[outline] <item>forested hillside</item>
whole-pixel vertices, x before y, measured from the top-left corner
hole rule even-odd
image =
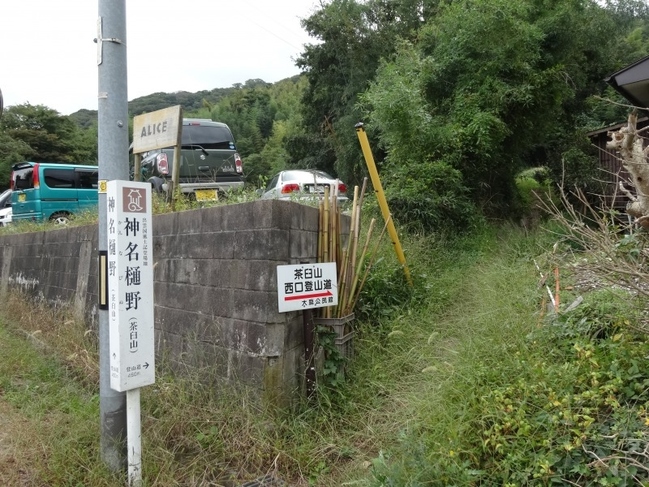
[[[220,120],[232,126],[243,159],[249,185],[257,187],[277,170],[287,167],[323,168],[346,181],[350,187],[361,182],[366,170],[354,127],[363,120],[380,168],[393,214],[399,222],[427,230],[451,226],[463,229],[482,217],[516,218],[522,207],[514,189],[515,176],[523,169],[542,166],[552,180],[590,188],[599,175],[596,155],[586,136],[587,131],[624,121],[631,107],[603,81],[608,75],[649,54],[649,8],[643,0],[552,0],[545,2],[529,0],[366,0],[327,0],[302,25],[317,42],[306,46],[296,62],[304,74],[272,84],[256,78],[231,87],[198,92],[156,93],[129,102],[130,116],[180,103],[186,115]],[[93,163],[96,159],[96,116],[86,109],[65,117],[46,107],[25,105],[9,106],[0,124],[0,187],[7,184],[10,164],[22,160],[54,160]]]

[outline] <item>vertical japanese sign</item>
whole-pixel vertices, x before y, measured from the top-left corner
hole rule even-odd
[[[110,387],[121,392],[153,384],[155,379],[153,276],[152,237],[151,187],[150,183],[113,180],[107,182],[107,226],[108,248],[107,253],[110,373]]]
[[[284,312],[293,311],[338,305],[338,292],[336,262],[330,263],[320,263],[277,266],[278,304],[278,312]]]

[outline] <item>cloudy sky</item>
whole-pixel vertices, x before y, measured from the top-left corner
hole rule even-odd
[[[300,19],[309,16],[317,6],[315,0],[126,0],[128,80],[128,100],[156,92],[195,91],[227,87],[253,79],[275,82],[300,73],[293,60],[303,51],[303,45],[314,42],[300,27]],[[92,42],[97,35],[98,0],[1,0],[0,5],[0,85],[5,107],[25,103],[45,105],[66,115],[83,108],[97,109],[98,73],[96,44]]]

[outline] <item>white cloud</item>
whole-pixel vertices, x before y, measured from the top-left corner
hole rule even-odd
[[[302,52],[304,44],[313,42],[301,28],[299,20],[314,12],[314,0],[157,0],[153,2],[142,0],[126,0],[128,81],[128,100],[156,92],[195,91],[229,87],[234,84],[257,78],[273,82],[298,74],[294,59]],[[85,108],[97,109],[97,47],[93,40],[97,35],[98,0],[9,0],[0,8],[0,85],[6,106],[24,103],[42,104],[66,114]]]

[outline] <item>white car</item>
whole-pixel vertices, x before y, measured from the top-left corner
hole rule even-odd
[[[277,199],[301,201],[313,201],[324,197],[325,187],[329,187],[330,194],[336,194],[339,202],[349,201],[346,195],[347,190],[347,186],[341,181],[320,170],[308,169],[306,170],[289,170],[281,171],[272,178],[261,195],[261,199]]]
[[[5,226],[12,222],[12,215],[11,198],[12,190],[7,188],[0,196],[0,226]]]

